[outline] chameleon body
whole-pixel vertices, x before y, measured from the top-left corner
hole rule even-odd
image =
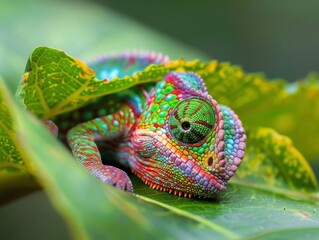
[[[92,174],[105,183],[112,185],[129,192],[133,191],[132,184],[127,174],[118,168],[108,165],[109,157],[128,167],[147,184],[154,188],[183,196],[214,197],[221,191],[226,189],[227,182],[235,172],[244,155],[246,137],[241,122],[233,111],[227,107],[219,104],[209,95],[202,79],[193,72],[172,72],[156,83],[139,85],[123,91],[99,99],[95,102],[76,111],[62,115],[56,121],[60,128],[60,134],[65,134],[68,144],[77,160]],[[109,79],[118,76],[122,77],[140,71],[150,63],[164,63],[168,60],[166,56],[147,53],[140,54],[132,53],[126,53],[117,56],[101,58],[90,66],[101,79]],[[100,152],[104,151],[106,157],[102,159]]]

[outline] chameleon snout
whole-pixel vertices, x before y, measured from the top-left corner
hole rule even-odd
[[[153,143],[152,145],[153,137],[142,132],[141,134],[136,133],[134,134],[131,142],[134,150],[137,155],[137,157],[142,158],[151,158],[155,153],[155,148]]]

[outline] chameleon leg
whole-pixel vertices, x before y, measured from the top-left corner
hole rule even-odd
[[[100,154],[95,141],[110,141],[121,136],[125,136],[134,122],[134,115],[129,106],[118,112],[111,115],[101,117],[79,124],[70,130],[67,135],[67,141],[75,157],[90,173],[102,181],[110,185],[116,186],[117,188],[125,190],[132,193],[133,189],[131,181],[125,172],[115,167],[103,165]]]

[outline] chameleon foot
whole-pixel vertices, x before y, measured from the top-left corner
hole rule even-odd
[[[128,192],[131,193],[133,192],[133,186],[131,181],[127,174],[122,170],[112,166],[108,166],[102,165],[102,167],[97,171],[92,173],[103,182],[116,187],[117,188]]]

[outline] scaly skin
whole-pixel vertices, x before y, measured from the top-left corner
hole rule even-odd
[[[100,99],[95,103],[71,113],[65,115],[58,120],[62,134],[67,132],[67,141],[76,159],[92,174],[104,182],[129,192],[133,191],[132,183],[125,172],[117,168],[103,164],[99,149],[105,149],[113,154],[113,158],[127,166],[147,184],[154,188],[185,196],[214,197],[221,191],[226,189],[227,182],[235,172],[244,155],[246,137],[241,122],[231,109],[217,103],[208,93],[204,83],[200,77],[194,73],[188,72],[172,72],[154,86],[148,85],[137,86],[119,93]],[[101,59],[91,66],[100,76],[111,77],[128,74],[136,70],[142,70],[142,66],[147,61],[158,63],[168,60],[161,55],[148,54],[143,55],[127,54],[117,57]],[[116,64],[125,66],[125,69],[118,68]],[[48,124],[53,132],[55,128]]]

